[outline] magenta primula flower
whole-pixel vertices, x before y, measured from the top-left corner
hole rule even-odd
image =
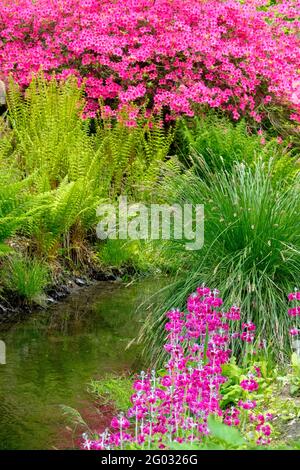
[[[252,334],[246,331],[247,332],[243,332],[240,336],[241,339],[247,343],[251,343],[253,342],[255,337],[254,334]]]
[[[203,285],[187,299],[187,311],[173,310],[166,313],[166,340],[164,349],[169,356],[164,369],[159,375],[154,371],[142,371],[133,383],[134,392],[131,398],[132,406],[128,409],[127,418],[122,414],[112,419],[111,428],[115,431],[85,444],[89,448],[110,449],[123,449],[125,444],[130,443],[150,449],[153,444],[166,448],[172,441],[187,443],[201,442],[209,432],[207,421],[209,415],[213,414],[221,418],[229,426],[239,426],[242,415],[256,407],[256,400],[242,399],[237,406],[221,410],[221,387],[227,380],[222,371],[222,366],[230,360],[232,353],[232,343],[240,337],[240,333],[230,333],[230,321],[240,316],[240,309],[234,306],[229,309],[230,317],[219,309],[223,302],[217,290],[212,291]],[[239,384],[247,392],[255,392],[258,388],[258,384],[252,375]],[[251,321],[243,325],[244,334],[254,338],[255,326]],[[253,415],[253,419],[249,415],[249,420],[257,426],[265,424],[261,420]],[[265,433],[259,432],[265,439]]]
[[[161,385],[165,387],[170,387],[172,384],[172,378],[169,376],[164,376],[160,381]]]
[[[257,377],[262,377],[262,372],[260,367],[258,366],[254,366],[254,369]]]
[[[201,297],[205,296],[209,296],[211,294],[211,290],[207,287],[204,285],[202,286],[197,288],[196,290],[199,296]]]
[[[300,334],[300,329],[297,325],[297,317],[300,316],[300,306],[295,306],[293,307],[288,309],[288,315],[293,318],[293,321],[295,321],[296,325],[289,329],[289,334],[292,338]],[[300,292],[298,292],[296,288],[295,290],[292,294],[291,292],[288,296],[289,301],[299,301],[300,299]]]
[[[256,430],[262,432],[263,435],[268,437],[269,435],[270,437],[271,431],[271,427],[268,425],[263,425],[265,426],[259,425],[256,428]]]
[[[246,410],[251,410],[255,408],[256,408],[257,404],[258,403],[254,400],[250,400],[244,401],[240,400],[238,403],[238,406]]]

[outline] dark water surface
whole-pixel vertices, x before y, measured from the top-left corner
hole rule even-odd
[[[61,433],[66,427],[66,420],[62,413],[61,404],[70,406],[82,412],[92,404],[87,389],[91,378],[100,378],[110,373],[118,373],[139,369],[139,347],[134,346],[126,350],[126,345],[136,334],[144,317],[135,311],[141,302],[157,290],[157,281],[150,280],[137,283],[127,287],[123,284],[113,283],[101,283],[79,290],[63,302],[31,316],[25,322],[15,325],[7,332],[0,332],[0,339],[5,341],[7,350],[7,365],[0,365],[0,449],[45,449],[63,447],[65,436]],[[65,447],[71,444],[66,440]]]

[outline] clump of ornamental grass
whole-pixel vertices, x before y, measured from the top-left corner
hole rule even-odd
[[[258,336],[261,341],[267,340],[277,355],[282,355],[287,343],[287,325],[285,292],[289,291],[298,285],[300,273],[300,221],[298,216],[300,207],[299,193],[300,185],[300,178],[297,174],[292,182],[286,186],[284,180],[272,180],[272,162],[267,165],[259,161],[253,170],[243,164],[236,164],[230,173],[224,169],[214,174],[204,165],[205,178],[199,178],[192,169],[185,176],[170,178],[169,187],[173,200],[179,204],[204,204],[205,215],[203,248],[197,251],[186,251],[186,240],[174,240],[166,242],[165,249],[174,260],[182,259],[183,269],[167,289],[165,302],[148,315],[142,334],[146,340],[147,348],[156,359],[162,358],[161,349],[165,336],[164,327],[165,321],[164,310],[183,305],[187,294],[192,291],[202,282],[219,285],[229,302],[236,302],[241,308],[243,321],[254,321],[258,329]]]
[[[170,266],[168,260],[164,255],[163,250],[159,243],[157,241],[133,240],[107,239],[104,244],[100,244],[97,255],[101,265],[105,269],[110,269],[119,270],[121,274],[128,272],[141,275],[151,273],[155,274],[160,273],[172,273],[175,271],[173,262]]]
[[[17,294],[22,299],[30,303],[36,303],[40,304],[43,303],[43,293],[49,282],[49,270],[40,260],[16,256],[8,260],[5,264],[0,273],[1,278],[1,282],[6,289]]]

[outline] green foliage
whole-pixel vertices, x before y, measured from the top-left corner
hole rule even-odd
[[[130,408],[131,404],[130,398],[132,394],[132,381],[130,378],[117,376],[115,377],[109,376],[105,378],[98,381],[92,381],[90,387],[91,393],[96,394],[101,400],[101,402],[108,403],[113,403],[116,409],[122,411],[126,411]]]
[[[1,160],[0,162],[0,241],[1,245],[0,252],[7,251],[3,244],[4,241],[15,233],[23,224],[25,217],[24,218],[25,205],[30,197],[30,194],[28,193],[29,183],[28,179],[20,180],[16,177],[13,171],[9,169],[7,164],[1,167]]]
[[[105,269],[116,269],[120,271],[120,274],[124,273],[139,274],[151,274],[168,273],[173,272],[174,266],[169,264],[167,259],[164,255],[162,247],[157,243],[145,240],[129,240],[109,239],[100,245],[97,254],[101,266]]]
[[[242,365],[237,364],[234,356],[228,363],[222,366],[222,374],[228,379],[221,387],[222,398],[221,405],[223,409],[231,405],[237,405],[240,399],[243,399],[245,391],[240,386],[240,382],[246,379],[249,372],[249,369],[255,376],[255,371],[254,367],[258,367],[262,376],[255,379],[259,385],[259,391],[255,393],[255,399],[259,408],[265,409],[277,386],[277,376],[278,372],[274,364],[264,359],[262,360],[254,360],[253,357],[248,361]]]
[[[13,251],[8,245],[4,243],[0,243],[0,258],[5,256],[9,254]]]
[[[145,329],[147,348],[153,351],[160,350],[164,335],[164,312],[174,307],[183,308],[186,297],[204,282],[209,286],[219,288],[225,303],[224,308],[236,304],[240,306],[243,320],[252,319],[258,328],[258,340],[266,339],[270,347],[275,349],[278,354],[288,347],[288,320],[286,295],[298,284],[300,271],[300,254],[299,221],[296,215],[299,211],[299,200],[300,176],[296,176],[289,186],[282,188],[282,181],[272,181],[272,161],[267,169],[263,162],[258,162],[253,170],[242,164],[235,165],[231,172],[224,169],[212,174],[209,168],[205,167],[206,176],[203,180],[192,170],[187,172],[185,176],[170,178],[169,185],[175,201],[181,205],[188,203],[193,205],[204,204],[205,210],[204,244],[203,249],[187,252],[184,240],[167,243],[165,248],[176,261],[180,258],[185,269],[184,276],[179,277],[170,287],[168,298],[162,306],[149,316]]]
[[[289,379],[290,379],[291,389],[291,394],[294,395],[300,395],[300,360],[299,356],[295,353],[293,353],[291,359],[292,369],[292,373]]]
[[[278,384],[277,392],[276,390],[268,399],[268,403],[265,404],[265,408],[277,418],[276,426],[276,430],[277,436],[287,429],[287,423],[292,422],[297,422],[300,418],[300,403],[295,398],[288,395],[284,394],[280,384],[281,377],[279,375],[277,378]]]
[[[79,429],[87,431],[91,433],[91,430],[79,412],[79,411],[69,406],[64,405],[60,405],[61,410],[63,415],[69,425],[70,424],[72,427],[72,436],[74,440],[77,431],[79,427]]]
[[[268,446],[268,450],[300,450],[300,441],[298,440],[293,440],[295,441],[291,441],[285,444],[271,445],[269,448]]]
[[[69,406],[63,405],[59,406],[61,407],[63,414],[71,423],[77,426],[82,426],[87,428],[88,429],[89,429],[86,423],[83,419],[81,415],[78,411],[73,408]]]
[[[293,124],[290,119],[290,110],[283,105],[279,103],[274,103],[269,107],[262,107],[262,110],[265,115],[264,123],[264,127],[267,131],[269,135],[274,136],[279,135],[283,137],[288,144],[290,149],[290,154],[295,157],[299,159],[300,139],[299,132],[297,128]]]
[[[78,87],[76,78],[70,78],[66,81],[47,80],[41,75],[34,78],[24,94],[12,80],[9,84],[7,98],[9,112],[6,119],[0,118],[0,253],[5,255],[8,249],[4,243],[9,237],[21,234],[29,239],[29,253],[51,261],[63,253],[65,259],[77,264],[86,262],[86,246],[88,238],[94,238],[97,221],[96,208],[102,202],[115,201],[121,193],[136,201],[156,198],[155,186],[164,167],[175,168],[176,164],[171,160],[166,162],[173,136],[173,132],[163,129],[160,117],[138,123],[136,127],[130,128],[121,123],[97,118],[93,121],[82,118],[84,110],[84,87]],[[132,245],[123,261],[115,260],[117,265],[132,261],[138,270],[147,269],[145,259],[138,255],[138,249]],[[119,250],[109,246],[103,252],[104,261]]]
[[[47,267],[39,261],[27,258],[13,257],[7,261],[1,270],[0,273],[2,284],[9,290],[18,294],[22,298],[30,303],[34,302],[38,303],[42,303],[43,297],[43,291],[46,287],[49,281],[49,273]]]
[[[71,180],[84,175],[92,157],[93,149],[88,134],[88,123],[79,118],[84,105],[82,89],[78,88],[74,79],[70,79],[63,84],[59,83],[53,78],[49,83],[41,76],[32,80],[24,97],[17,85],[11,81],[8,91],[8,98],[9,118],[14,132],[14,136],[16,140],[14,154],[19,166],[27,177],[37,170],[42,174],[47,176],[49,187],[55,188],[64,177],[68,174]]]
[[[39,254],[53,255],[57,255],[58,249],[62,246],[66,247],[69,253],[73,245],[86,235],[88,230],[96,224],[96,208],[100,202],[97,196],[93,191],[92,182],[87,178],[82,178],[75,181],[69,182],[65,179],[56,190],[46,192],[36,195],[31,202],[30,207],[26,214],[26,220],[21,231],[26,235],[31,237]]]

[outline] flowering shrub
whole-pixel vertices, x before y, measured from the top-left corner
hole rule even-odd
[[[167,313],[168,321],[165,326],[167,333],[167,340],[164,346],[169,356],[165,371],[158,374],[154,371],[148,373],[142,372],[133,385],[134,392],[131,398],[132,406],[126,414],[122,413],[111,420],[112,432],[106,430],[102,435],[93,437],[85,435],[83,445],[86,449],[111,449],[140,446],[148,448],[154,447],[163,448],[172,446],[172,442],[200,444],[210,432],[209,425],[209,415],[215,415],[227,425],[245,428],[247,423],[247,433],[253,436],[258,444],[266,444],[270,442],[271,427],[269,423],[273,417],[269,414],[255,413],[256,404],[255,393],[259,387],[260,370],[256,367],[240,380],[241,398],[236,405],[222,411],[220,404],[221,400],[220,386],[227,380],[222,371],[222,366],[229,361],[231,354],[230,343],[238,338],[245,340],[238,327],[240,315],[238,307],[234,306],[227,312],[221,312],[222,301],[217,290],[212,292],[209,288],[202,286],[187,299],[187,314],[176,309]],[[255,326],[250,322],[242,325],[242,330],[253,333]]]
[[[91,116],[96,112],[99,97],[104,103],[103,111],[107,114],[118,114],[125,109],[130,123],[135,120],[141,106],[153,111],[168,110],[170,119],[179,114],[194,115],[194,104],[225,108],[235,119],[246,113],[259,122],[262,117],[262,108],[274,101],[289,105],[293,119],[299,120],[300,86],[298,73],[300,66],[298,27],[298,0],[283,0],[265,9],[263,0],[249,0],[243,3],[236,0],[101,0],[10,0],[0,0],[0,69],[4,77],[11,73],[20,84],[27,85],[33,73],[43,69],[47,75],[55,72],[58,77],[64,78],[74,73],[80,81],[85,77],[88,100],[87,111]]]

